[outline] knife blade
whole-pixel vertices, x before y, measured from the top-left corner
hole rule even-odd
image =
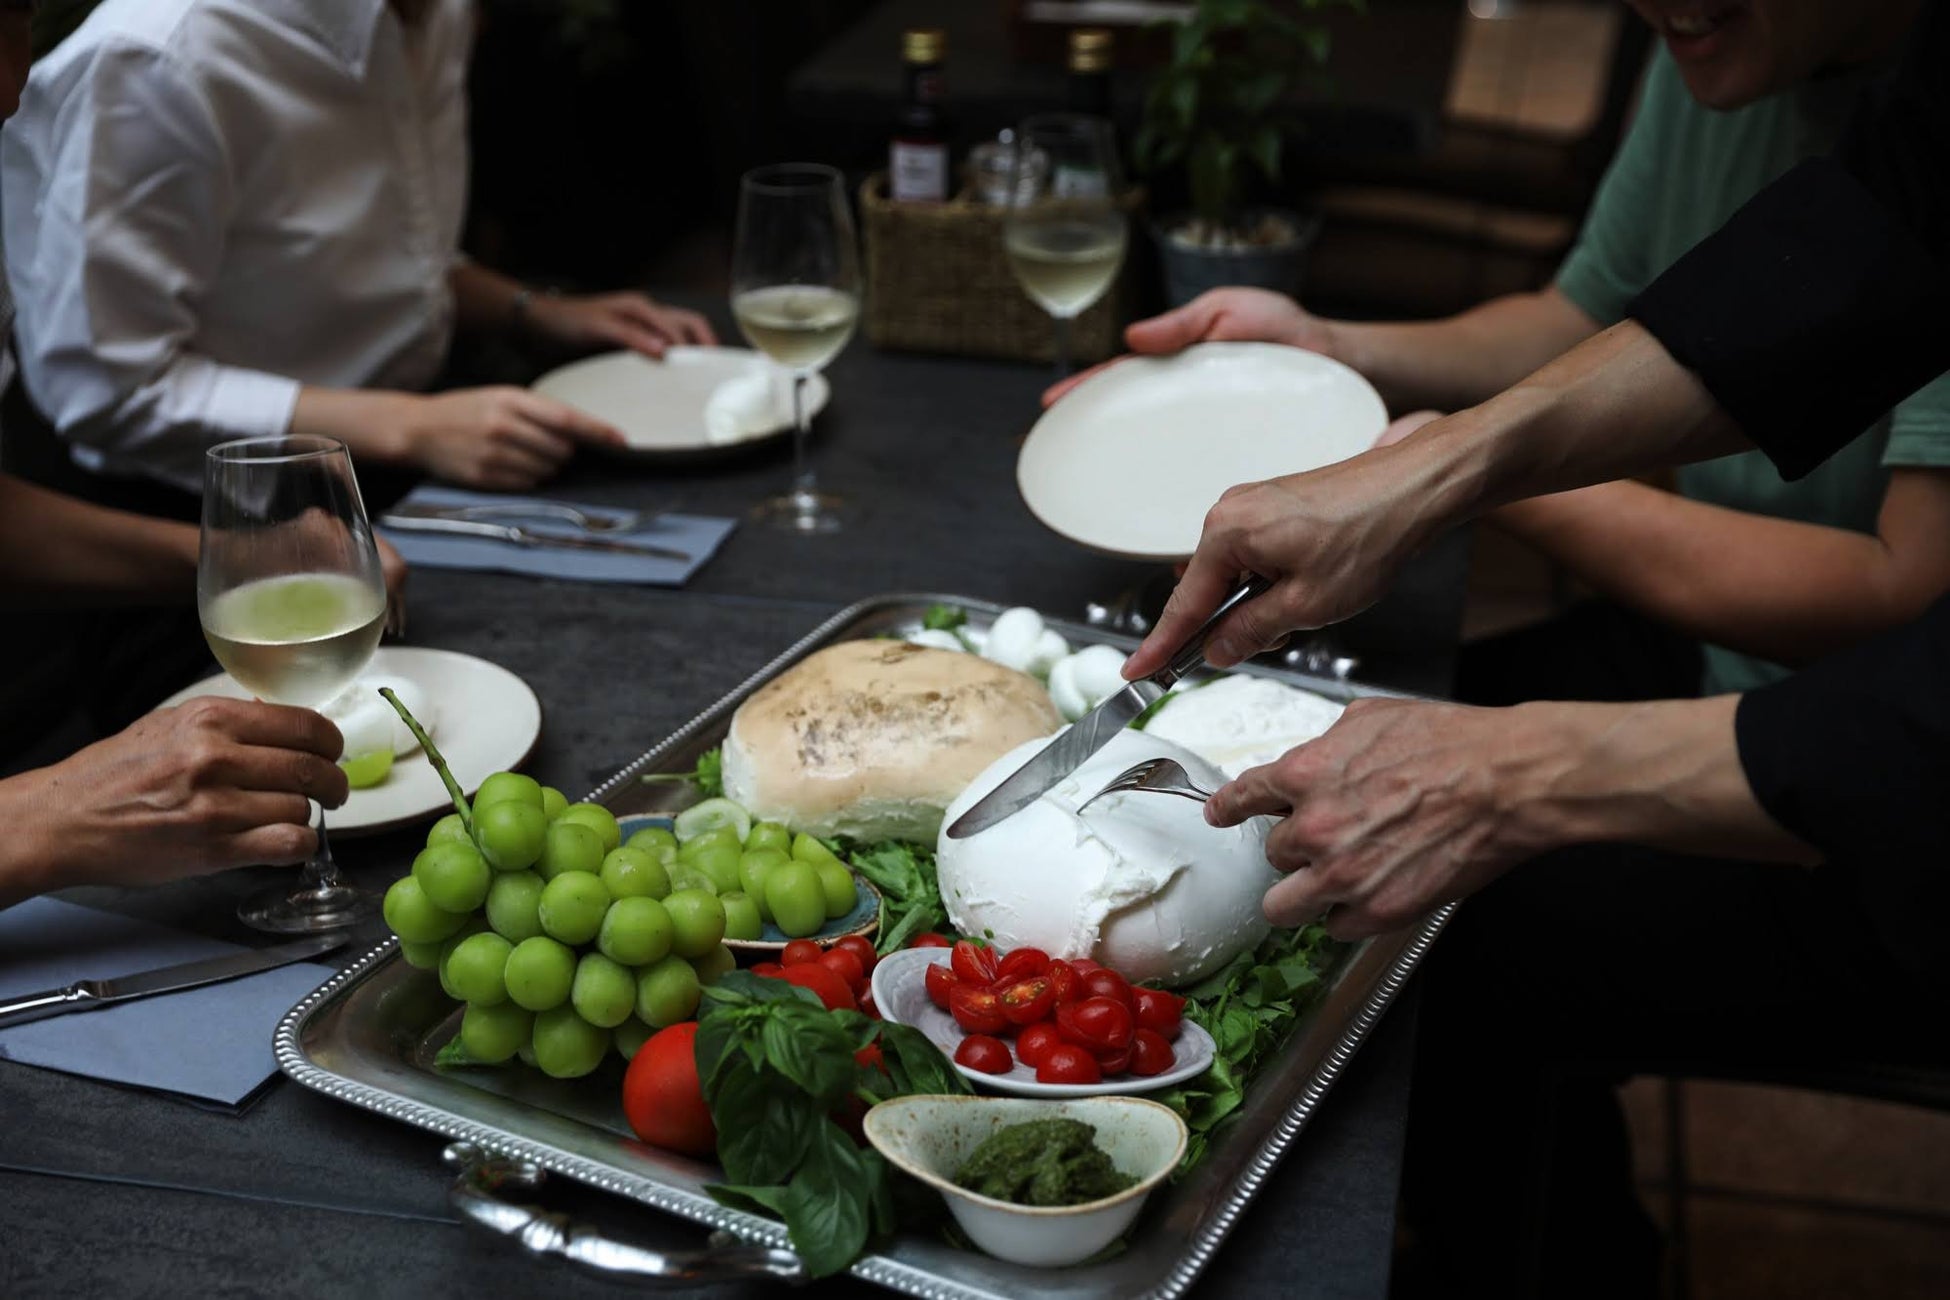
[[[380,526],[398,531],[478,537],[501,541],[527,548],[589,550],[640,555],[688,563],[694,558],[691,554],[671,548],[641,541],[590,536],[572,536],[538,533],[526,527],[471,520],[388,513],[379,519]]]
[[[343,946],[349,936],[342,932],[320,935],[264,949],[250,950],[108,979],[78,981],[65,987],[0,1000],[0,1029],[71,1012],[97,1009],[127,1001],[212,984],[306,960]]]
[[[1203,661],[1205,642],[1217,625],[1239,605],[1265,593],[1273,584],[1255,575],[1241,584],[1174,654],[1165,666],[1149,677],[1132,682],[1103,701],[1057,737],[959,817],[947,830],[948,838],[963,839],[996,824],[1034,802],[1079,767]]]

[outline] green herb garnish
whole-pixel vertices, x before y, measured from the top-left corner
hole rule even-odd
[[[965,625],[967,621],[966,612],[957,606],[942,604],[934,604],[929,607],[922,619],[922,627],[926,630],[937,630],[956,631]]]
[[[701,794],[707,797],[720,797],[723,793],[722,771],[723,763],[721,748],[714,747],[701,754],[694,769],[686,773],[654,773],[642,775],[639,780],[645,784],[669,781],[687,781],[695,785]]]
[[[1136,1180],[1118,1170],[1108,1154],[1097,1144],[1094,1126],[1072,1118],[1056,1117],[1010,1125],[988,1136],[954,1175],[955,1184],[983,1196],[1025,1206],[1054,1207],[1078,1205],[1110,1197],[1130,1187]]]
[[[869,845],[842,845],[841,856],[881,892],[881,910],[876,946],[882,954],[903,948],[914,936],[946,926],[946,911],[938,890],[934,852],[925,846],[911,842],[891,840]]]

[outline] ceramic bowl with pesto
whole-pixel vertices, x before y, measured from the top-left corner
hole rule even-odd
[[[1051,1101],[993,1097],[920,1095],[885,1101],[868,1112],[864,1122],[866,1137],[896,1167],[939,1191],[964,1233],[984,1251],[1010,1262],[1041,1267],[1061,1267],[1085,1261],[1112,1243],[1132,1224],[1150,1191],[1176,1167],[1186,1151],[1187,1131],[1181,1119],[1165,1106],[1139,1098],[1110,1096]],[[983,1194],[957,1184],[957,1177],[988,1139],[1017,1125],[1058,1118],[1079,1121],[1094,1130],[1094,1141],[1126,1185],[1109,1195],[1066,1205],[1025,1205]]]

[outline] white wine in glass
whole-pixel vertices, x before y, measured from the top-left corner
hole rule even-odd
[[[757,168],[742,177],[731,280],[731,304],[734,317],[749,343],[791,373],[794,414],[794,478],[789,492],[761,503],[753,513],[775,526],[802,533],[835,532],[842,524],[846,503],[819,488],[806,454],[810,428],[803,395],[808,378],[831,362],[850,340],[857,321],[861,288],[857,241],[841,173],[825,165],[793,163]]]
[[[330,439],[290,436],[227,442],[207,452],[198,577],[198,606],[204,633],[218,662],[257,699],[316,709],[351,686],[373,657],[385,622],[387,601],[378,554],[346,448]],[[344,884],[331,854],[321,807],[317,824],[318,848],[295,887],[279,887],[254,894],[239,907],[240,918],[256,928],[289,934],[341,928],[375,914],[377,900]]]
[[[1056,369],[1060,377],[1069,369],[1069,322],[1099,301],[1117,277],[1126,252],[1127,224],[1121,205],[1122,182],[1112,129],[1106,120],[1082,114],[1054,113],[1026,118],[1017,132],[1010,206],[1003,223],[1004,251],[1014,274],[1032,300],[1052,317],[1055,329]]]

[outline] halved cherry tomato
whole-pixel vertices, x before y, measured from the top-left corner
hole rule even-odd
[[[996,1075],[1009,1073],[1014,1063],[1008,1048],[1000,1039],[984,1034],[973,1034],[963,1039],[955,1053],[954,1059],[957,1064],[979,1072]]]
[[[857,1004],[851,990],[838,974],[817,962],[785,967],[779,977],[789,983],[812,991],[828,1010],[842,1009],[857,1010]]]
[[[1165,1072],[1175,1066],[1175,1054],[1170,1044],[1160,1032],[1147,1027],[1140,1027],[1135,1032],[1129,1069],[1132,1073],[1141,1077],[1151,1077]]]
[[[754,965],[750,968],[750,973],[763,977],[775,977],[781,974],[783,970],[782,964],[777,962],[762,962]]]
[[[1134,1049],[1132,1044],[1127,1044],[1123,1048],[1111,1051],[1093,1053],[1104,1076],[1109,1077],[1125,1073],[1131,1065]]]
[[[832,970],[844,980],[850,990],[858,990],[864,979],[864,972],[858,958],[851,951],[835,948],[826,951],[817,959],[818,963]]]
[[[1082,985],[1082,977],[1071,963],[1054,959],[1050,964],[1047,975],[1055,995],[1054,1001],[1059,1004],[1075,1001],[1085,996]]]
[[[951,947],[951,941],[946,937],[934,932],[924,932],[909,940],[907,947],[912,948],[922,948],[937,947],[946,948]]]
[[[1057,1007],[1055,1022],[1064,1039],[1093,1053],[1116,1052],[1128,1047],[1132,1040],[1134,1024],[1130,1011],[1120,1003],[1108,997],[1091,997],[1078,1002]]]
[[[1165,991],[1146,987],[1133,987],[1135,1019],[1138,1025],[1156,1032],[1168,1041],[1176,1037],[1180,1027],[1184,999]]]
[[[965,983],[986,988],[993,984],[997,977],[997,958],[994,950],[965,939],[953,944],[951,965],[957,978]]]
[[[1000,998],[989,989],[976,987],[966,983],[957,983],[950,993],[950,1011],[956,1021],[967,1034],[992,1035],[1004,1032],[1009,1028],[1009,1023],[1003,1011]]]
[[[878,960],[878,955],[871,941],[859,935],[846,935],[835,941],[832,946],[833,949],[851,952],[861,964],[863,974],[870,976]]]
[[[863,1069],[884,1071],[884,1062],[882,1050],[877,1043],[871,1043],[855,1052],[856,1064]]]
[[[958,985],[959,981],[948,964],[936,963],[928,966],[925,977],[926,990],[931,1001],[944,1010],[950,1008],[949,997],[952,989]]]
[[[1101,967],[1085,975],[1083,985],[1089,997],[1107,997],[1117,1001],[1130,1010],[1136,1009],[1131,987],[1124,977],[1113,970]]]
[[[869,984],[858,999],[858,1010],[872,1019],[882,1019]]]
[[[1050,965],[1049,955],[1036,947],[1017,948],[1001,957],[997,965],[996,984],[1001,987],[1018,981],[1045,975]]]
[[[1055,1084],[1094,1084],[1102,1081],[1102,1073],[1095,1059],[1086,1050],[1072,1044],[1062,1043],[1051,1048],[1036,1068],[1037,1082]]]
[[[1054,991],[1046,977],[1025,978],[1010,984],[998,984],[997,989],[1003,1012],[1011,1023],[1019,1026],[1030,1025],[1047,1018],[1055,1005]]]
[[[1086,975],[1095,970],[1103,969],[1100,963],[1088,958],[1070,959],[1069,964],[1081,975]]]
[[[780,957],[781,966],[790,967],[818,961],[823,951],[819,945],[811,940],[802,938],[789,941],[785,946]]]
[[[1049,1051],[1064,1041],[1054,1024],[1046,1021],[1025,1027],[1017,1037],[1015,1050],[1017,1058],[1021,1063],[1032,1068],[1038,1067]]]

